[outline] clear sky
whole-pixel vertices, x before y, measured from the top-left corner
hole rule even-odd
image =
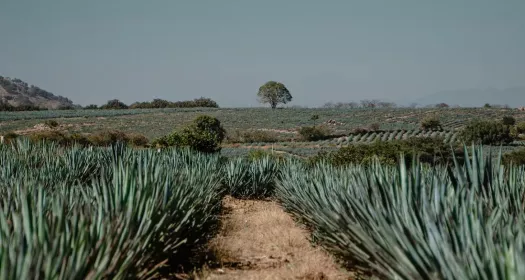
[[[127,103],[163,98],[173,101],[191,99],[202,96],[214,99],[223,107],[243,107],[258,106],[256,95],[259,86],[269,80],[282,81],[294,96],[293,105],[314,106],[330,101],[357,101],[364,98],[378,98],[399,101],[409,100],[443,90],[486,87],[505,88],[525,85],[525,0],[323,0],[153,0],[93,0],[85,1],[63,0],[0,0],[0,75],[18,78],[52,92],[67,97],[80,104],[102,104],[110,99],[117,98]]]

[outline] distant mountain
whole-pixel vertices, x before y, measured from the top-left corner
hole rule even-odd
[[[13,107],[37,107],[43,109],[55,109],[70,108],[75,106],[71,100],[61,96],[57,96],[36,86],[30,85],[20,79],[4,77],[0,76],[0,103],[9,105]]]
[[[525,106],[525,87],[513,87],[515,88],[499,89],[492,88],[484,89],[475,89],[453,90],[439,92],[413,101],[421,105],[427,105],[441,103],[446,103],[451,106],[456,105],[463,107],[481,107],[485,104],[509,105],[511,107],[516,107]]]

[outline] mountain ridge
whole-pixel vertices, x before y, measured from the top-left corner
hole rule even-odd
[[[0,103],[14,108],[25,107],[31,107],[43,109],[58,109],[73,108],[75,105],[71,100],[65,97],[51,93],[36,86],[28,84],[20,79],[0,76]]]

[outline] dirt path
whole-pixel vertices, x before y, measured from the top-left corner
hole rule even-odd
[[[330,256],[321,249],[312,247],[308,240],[308,232],[300,228],[292,219],[275,201],[263,201],[241,200],[228,197],[224,200],[225,214],[219,235],[212,242],[211,248],[218,260],[219,268],[204,269],[198,279],[300,279],[308,280],[333,279],[352,279],[352,274],[339,267]]]

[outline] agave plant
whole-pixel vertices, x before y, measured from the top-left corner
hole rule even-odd
[[[31,144],[23,140],[10,147],[0,149],[0,267],[0,279],[97,279],[106,278],[117,279],[144,278],[153,276],[163,264],[177,266],[184,263],[189,257],[189,252],[207,240],[217,223],[221,204],[221,176],[217,157],[195,154],[186,150],[170,150],[164,153],[149,151],[134,151],[121,145],[90,150],[78,148],[61,148],[52,144]]]
[[[325,164],[319,164],[310,169],[300,164],[287,164],[277,185],[276,194],[286,208],[313,229],[314,239],[348,262],[361,265],[366,269],[374,271],[380,278],[389,279],[525,279],[525,260],[524,256],[525,230],[523,199],[525,195],[525,171],[523,167],[511,167],[506,170],[490,156],[484,158],[481,148],[473,148],[470,155],[465,147],[467,162],[463,165],[456,164],[454,168],[440,167],[431,168],[420,165],[415,158],[410,170],[402,160],[397,168],[381,165],[378,161],[368,166],[354,166],[338,169]]]
[[[260,198],[267,197],[273,194],[275,182],[279,175],[279,164],[274,159],[269,156],[266,156],[255,160],[249,160],[242,158],[238,158],[227,163],[224,167],[223,173],[224,173],[223,183],[226,189],[226,192],[235,197],[242,198]]]

